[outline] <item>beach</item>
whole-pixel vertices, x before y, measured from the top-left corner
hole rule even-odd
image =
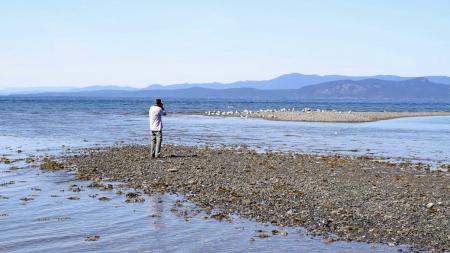
[[[324,236],[324,241],[348,240],[375,243],[380,242],[392,245],[407,244],[418,250],[433,250],[444,251],[450,249],[450,203],[448,197],[450,193],[450,179],[448,171],[431,171],[424,167],[406,163],[391,163],[373,159],[367,156],[342,156],[338,155],[326,156],[303,154],[292,152],[273,152],[259,153],[245,147],[232,146],[219,148],[166,145],[164,149],[164,157],[159,159],[148,159],[149,150],[146,145],[126,145],[112,147],[89,149],[83,153],[64,157],[63,168],[75,170],[78,179],[96,182],[109,181],[117,181],[125,183],[130,187],[143,190],[147,194],[166,192],[183,194],[213,218],[228,220],[232,214],[262,222],[268,222],[278,226],[305,227],[311,234]]]
[[[445,111],[427,112],[363,112],[318,110],[305,110],[300,111],[292,109],[283,109],[279,110],[272,109],[262,110],[253,111],[249,110],[239,111],[209,111],[202,114],[209,116],[243,117],[250,118],[260,118],[269,120],[286,121],[324,122],[339,122],[346,123],[369,122],[407,117],[439,116],[449,116],[450,112]]]
[[[411,249],[447,249],[448,192],[446,175],[450,158],[450,151],[445,148],[450,141],[450,117],[411,117],[360,124],[282,121],[240,117],[209,117],[202,115],[187,115],[189,111],[218,110],[249,110],[258,111],[262,108],[331,108],[342,111],[362,109],[372,111],[413,109],[419,111],[449,111],[447,104],[301,104],[222,101],[171,101],[170,110],[186,114],[170,114],[164,118],[164,159],[149,160],[147,146],[149,140],[147,100],[128,100],[0,99],[2,117],[0,127],[0,206],[0,252],[103,252],[105,248],[118,252],[134,251],[245,252],[303,251],[308,252],[395,252]]]

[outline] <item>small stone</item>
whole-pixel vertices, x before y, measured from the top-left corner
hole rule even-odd
[[[136,198],[134,198],[132,202],[136,203],[140,203],[145,202],[145,198],[141,196],[140,196]]]
[[[126,194],[126,197],[129,198],[135,198],[141,195],[137,194],[139,193],[132,192],[130,192]]]
[[[73,192],[80,192],[81,190],[81,188],[77,186],[73,186],[73,188],[72,186],[70,190]]]
[[[271,236],[269,234],[265,233],[261,233],[255,237],[263,238],[262,239],[268,238]]]
[[[98,241],[100,238],[100,236],[98,235],[90,235],[86,237],[85,241]]]
[[[279,235],[286,236],[288,234],[287,231],[281,230],[277,230],[275,229],[271,231],[272,233],[272,235]]]
[[[225,219],[229,219],[230,218],[228,214],[224,213],[221,212],[221,213],[212,214],[211,217],[211,218],[221,221]]]
[[[325,243],[330,243],[335,242],[335,239],[334,238],[328,237],[329,238],[324,238],[323,241]]]
[[[19,169],[18,167],[14,166],[13,166],[8,169],[11,171],[15,171]]]
[[[113,189],[113,185],[111,184],[103,184],[95,181],[88,185],[89,188],[95,188],[99,190],[111,190]]]
[[[140,195],[140,194],[134,192],[130,192],[126,194],[127,199],[126,200],[125,202],[128,203],[141,203],[145,201],[145,198],[141,196]]]
[[[427,204],[426,207],[428,209],[430,209],[434,207],[434,203],[431,202]]]
[[[26,163],[33,163],[35,161],[34,158],[30,157],[27,157],[25,160]]]
[[[43,163],[41,163],[40,168],[44,170],[59,170],[64,168],[64,165],[55,161],[52,160],[48,158],[44,158]]]

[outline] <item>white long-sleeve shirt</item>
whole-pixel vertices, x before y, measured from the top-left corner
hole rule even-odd
[[[149,116],[150,130],[153,131],[162,131],[163,126],[162,121],[162,116],[166,114],[164,110],[160,107],[154,105],[150,107],[149,112]]]

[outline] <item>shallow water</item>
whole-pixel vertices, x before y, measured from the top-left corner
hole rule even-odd
[[[165,119],[165,142],[195,145],[202,144],[248,144],[257,149],[291,150],[312,153],[325,153],[366,154],[427,162],[450,162],[450,149],[445,148],[450,142],[450,117],[415,117],[364,123],[318,123],[269,121],[257,119],[210,117],[174,114]],[[0,142],[4,147],[12,144],[32,146],[39,148],[56,148],[62,145],[73,147],[80,147],[97,144],[109,144],[119,141],[142,143],[148,142],[147,101],[140,99],[119,100],[91,99],[60,99],[0,97]],[[374,110],[390,109],[395,110],[450,110],[450,104],[410,103],[373,103],[337,102],[333,103],[317,102],[303,102],[213,101],[176,100],[167,102],[168,111],[197,111],[199,107],[208,109],[244,107],[254,109],[260,108],[301,107],[305,104],[320,107],[349,109]]]
[[[450,116],[400,118],[396,119],[365,123],[323,123],[270,121],[257,119],[212,117],[176,114],[165,118],[164,142],[189,145],[214,145],[247,144],[254,148],[261,150],[289,150],[310,153],[339,153],[351,155],[363,155],[367,154],[400,160],[409,160],[433,164],[450,162],[450,149],[446,148],[450,142]],[[84,113],[66,115],[57,121],[51,120],[55,117],[45,116],[33,118],[14,127],[10,123],[0,124],[0,142],[4,148],[12,145],[33,147],[36,149],[57,148],[63,145],[71,147],[82,147],[99,144],[103,145],[120,142],[135,143],[148,143],[148,120],[145,115],[99,115]]]
[[[219,117],[215,118],[208,118],[204,116],[180,116],[167,118],[166,122],[167,128],[166,135],[168,141],[193,145],[198,144],[237,144],[244,143],[260,149],[287,150],[310,153],[338,153],[354,155],[363,155],[367,154],[391,158],[395,160],[413,160],[418,162],[443,163],[450,163],[450,149],[445,148],[450,142],[450,117],[446,116],[440,117],[421,117],[405,118],[365,123],[320,123],[269,121],[260,119],[228,118]]]
[[[125,204],[123,196],[118,196],[112,191],[101,191],[84,187],[84,191],[75,193],[68,190],[73,183],[85,187],[88,183],[75,181],[73,175],[62,172],[43,172],[22,162],[17,162],[9,165],[0,164],[0,252],[78,252],[82,251],[97,252],[248,252],[298,251],[317,252],[394,252],[400,248],[376,244],[375,248],[365,243],[347,242],[323,243],[320,238],[310,238],[302,229],[288,229],[288,236],[273,236],[267,239],[255,238],[259,229],[271,231],[273,227],[235,217],[231,223],[209,219],[205,221],[203,213],[187,221],[170,210],[176,200],[183,197],[173,195],[149,196],[145,202],[140,204]],[[259,119],[229,118],[180,115],[173,115],[165,118],[164,142],[191,145],[247,144],[259,150],[273,149],[315,153],[368,154],[420,161],[450,163],[450,150],[446,148],[450,142],[450,117],[428,117],[406,118],[368,123],[317,123],[266,121]],[[55,154],[74,151],[78,148],[113,144],[118,142],[135,143],[148,143],[148,123],[145,113],[126,112],[119,107],[129,104],[117,104],[107,101],[99,107],[97,102],[88,101],[75,108],[63,103],[59,108],[50,103],[22,106],[0,107],[0,155],[4,154],[11,158],[22,158],[32,155]],[[101,236],[99,241],[91,242],[85,241],[85,236],[97,234]],[[103,196],[110,197],[111,201],[101,201],[96,198]],[[68,200],[69,196],[78,196],[81,200]],[[32,201],[21,201],[22,197],[32,197]],[[13,166],[18,166],[18,170],[8,170]],[[92,199],[91,194],[100,194]]]
[[[125,195],[116,195],[117,188],[111,191],[102,191],[86,187],[88,183],[75,180],[73,175],[66,172],[43,172],[35,168],[25,168],[23,161],[12,164],[21,168],[12,172],[8,169],[13,165],[1,165],[0,170],[0,230],[0,252],[170,252],[264,252],[287,251],[330,252],[395,252],[399,247],[390,247],[385,245],[350,242],[335,242],[329,244],[322,242],[321,238],[309,236],[305,231],[299,228],[281,228],[234,217],[231,222],[204,218],[207,214],[201,213],[187,220],[171,210],[176,200],[183,197],[170,194],[147,196],[145,203],[124,203]],[[259,238],[259,230],[263,230],[270,234],[273,229],[287,231],[288,235],[275,235],[265,239]],[[100,235],[100,241],[86,241],[85,238],[90,235]],[[74,193],[69,188],[75,184],[83,190]],[[100,201],[98,197],[110,197],[111,201]],[[79,197],[79,201],[67,199],[74,196]],[[33,199],[28,201],[20,200],[25,197]]]

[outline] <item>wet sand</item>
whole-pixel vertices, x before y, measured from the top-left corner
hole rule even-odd
[[[269,120],[290,121],[320,122],[341,122],[346,123],[369,122],[398,118],[407,117],[434,116],[450,116],[450,112],[347,112],[325,111],[284,111],[263,110],[254,112],[248,111],[236,112],[207,112],[203,115],[212,116],[241,117],[260,118]]]
[[[64,158],[64,167],[76,169],[77,178],[86,180],[101,181],[111,180],[125,182],[131,187],[144,190],[148,194],[159,192],[181,193],[196,203],[206,212],[214,211],[218,218],[228,219],[232,213],[242,217],[284,226],[304,227],[314,234],[325,236],[327,241],[348,240],[412,245],[415,249],[444,251],[450,249],[450,180],[448,172],[421,169],[410,164],[394,164],[373,160],[368,157],[323,156],[289,153],[268,153],[260,154],[245,148],[225,148],[217,149],[166,145],[164,151],[165,157],[158,159],[148,159],[149,150],[147,146],[139,145],[131,145],[101,149],[92,149],[83,154]]]

